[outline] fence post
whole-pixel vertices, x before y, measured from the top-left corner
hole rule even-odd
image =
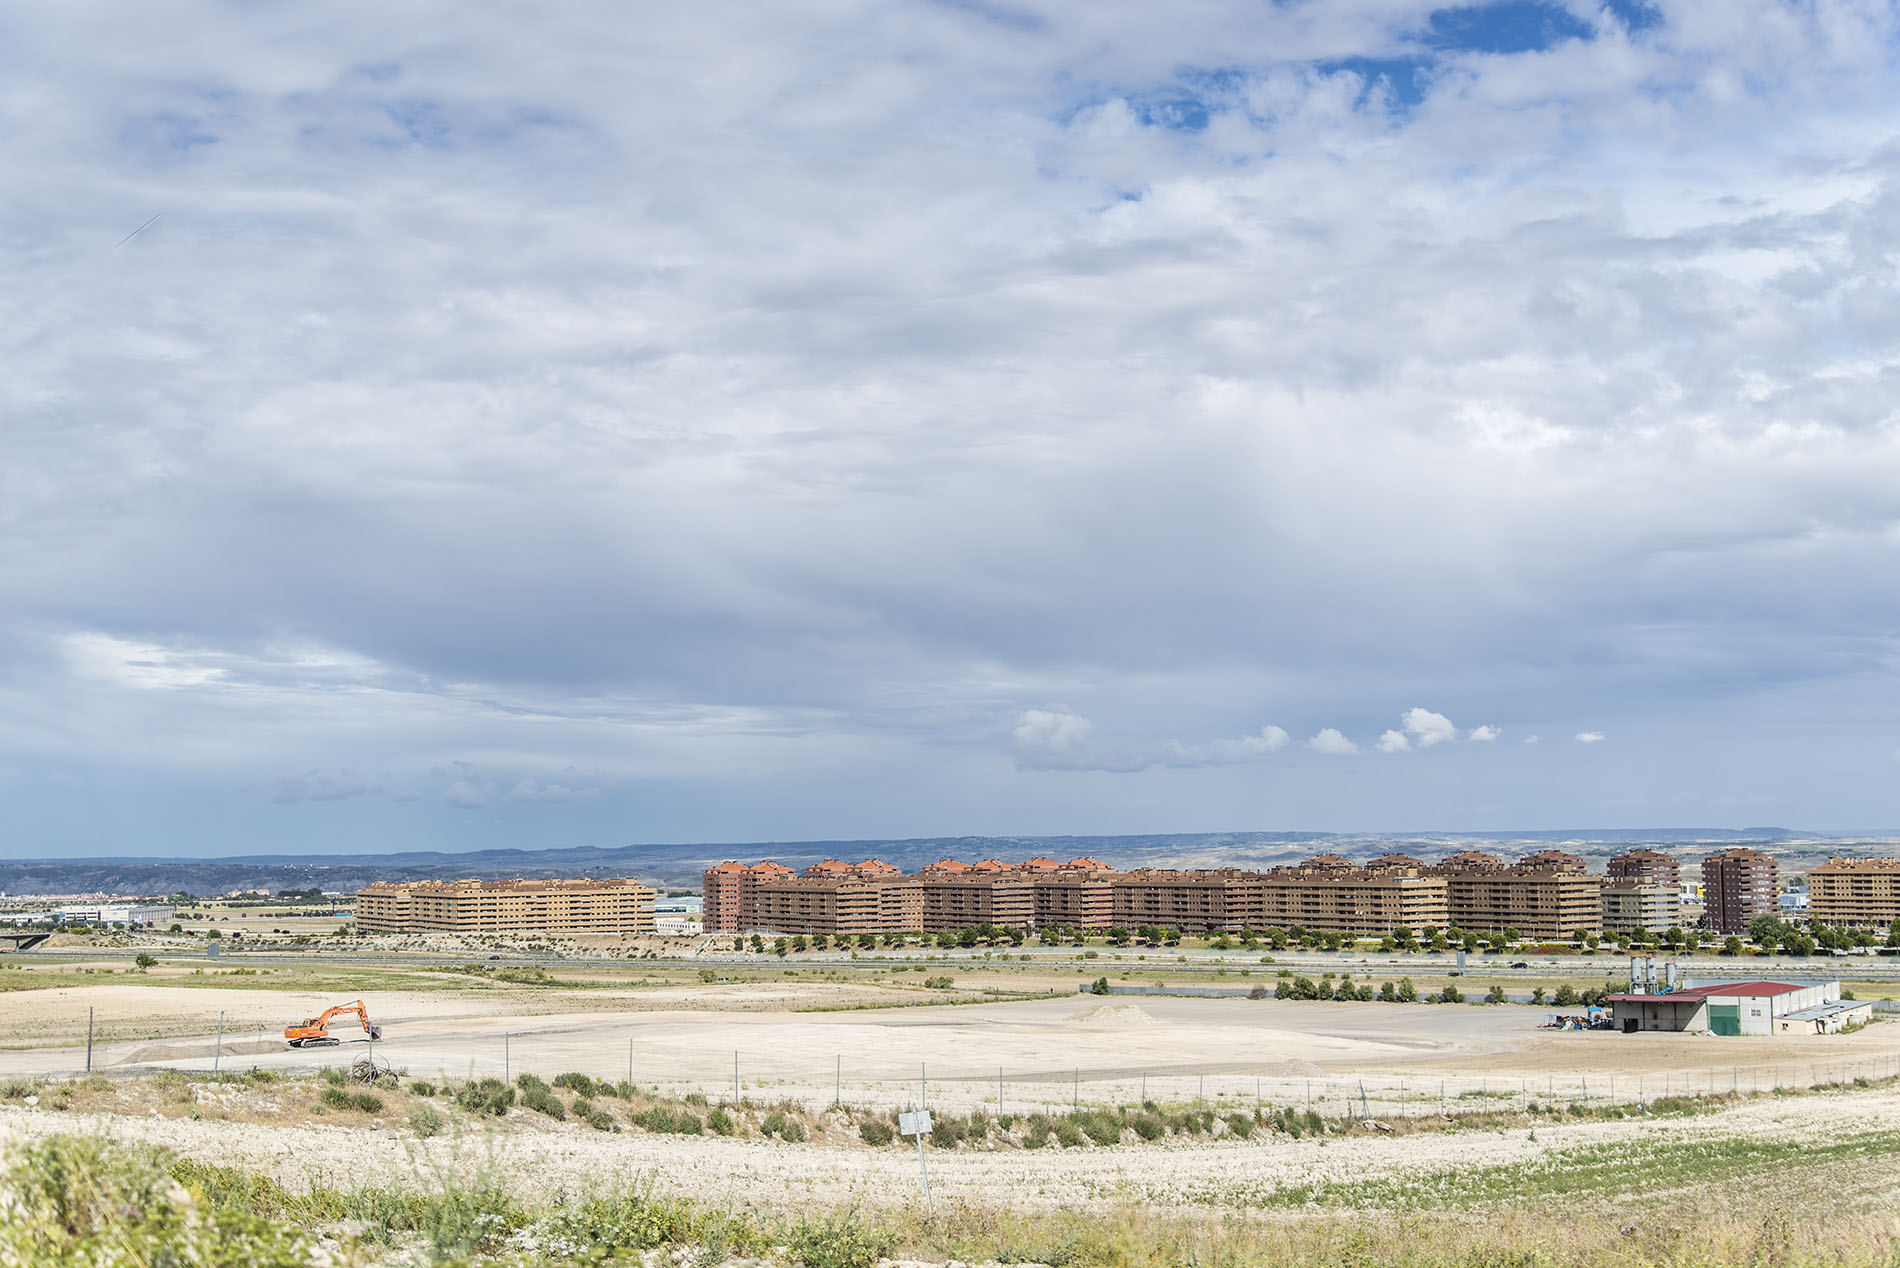
[[[508,1032],[504,1032],[504,1083],[511,1083],[511,1037]]]
[[[93,1044],[94,1022],[94,1008],[88,1007],[88,1023],[86,1053],[86,1074],[91,1075],[93,1068]]]

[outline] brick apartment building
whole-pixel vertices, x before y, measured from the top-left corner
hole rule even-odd
[[[1638,929],[1661,931],[1681,924],[1682,914],[1679,860],[1673,856],[1646,848],[1637,848],[1612,857],[1607,864],[1607,879],[1602,895],[1604,929],[1613,932],[1630,932]]]
[[[1512,927],[1529,938],[1566,939],[1578,930],[1600,933],[1603,927],[1603,878],[1587,874],[1582,858],[1561,851],[1543,849],[1512,864],[1486,852],[1468,851],[1450,856],[1431,871],[1446,880],[1449,923],[1467,931],[1500,931]]]
[[[655,890],[629,879],[518,880],[397,883],[377,882],[356,893],[355,922],[366,932],[440,931],[473,934],[496,933],[583,934],[653,934]]]
[[[846,934],[947,931],[987,924],[1023,929],[1067,925],[1090,931],[1150,925],[1202,933],[1298,926],[1315,932],[1361,935],[1452,925],[1479,932],[1515,928],[1529,937],[1564,938],[1574,930],[1601,931],[1601,878],[1587,875],[1576,857],[1548,850],[1511,865],[1487,854],[1457,855],[1434,867],[1402,855],[1387,855],[1362,867],[1333,854],[1262,872],[1229,869],[1112,871],[1096,859],[1034,859],[1012,866],[990,858],[971,864],[945,859],[907,875],[875,859],[857,865],[829,859],[795,875],[779,864],[722,863],[704,873],[708,931]]]
[[[1749,921],[1757,915],[1777,915],[1779,910],[1778,865],[1773,856],[1745,847],[1732,847],[1703,858],[1702,871],[1706,916],[1711,928],[1723,934],[1747,933]]]
[[[1810,899],[1809,916],[1825,925],[1855,928],[1884,928],[1900,917],[1900,860],[1881,858],[1836,858],[1807,872]]]

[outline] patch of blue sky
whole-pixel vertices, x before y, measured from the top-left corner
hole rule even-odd
[[[1626,30],[1632,34],[1662,24],[1664,19],[1660,10],[1645,0],[1601,0],[1602,4],[1623,24]]]
[[[1315,68],[1323,75],[1351,73],[1361,77],[1362,87],[1355,101],[1355,108],[1362,109],[1376,97],[1382,97],[1394,113],[1406,113],[1423,101],[1438,59],[1427,55],[1391,57],[1346,57],[1317,63]]]
[[[1543,51],[1572,39],[1588,40],[1595,34],[1591,26],[1560,6],[1538,0],[1496,0],[1492,3],[1444,8],[1431,13],[1418,39],[1429,47],[1447,52],[1473,52],[1489,54],[1514,54]]]

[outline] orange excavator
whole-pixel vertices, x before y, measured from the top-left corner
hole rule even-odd
[[[341,1041],[328,1033],[328,1023],[339,1016],[354,1014],[371,1040],[381,1038],[381,1028],[371,1023],[366,1006],[362,1000],[329,1008],[319,1015],[287,1027],[283,1034],[290,1046],[294,1048],[338,1045]]]

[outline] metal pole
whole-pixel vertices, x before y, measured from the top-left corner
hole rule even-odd
[[[88,1013],[87,1048],[86,1053],[86,1071],[89,1076],[92,1072],[93,1066],[92,1050],[93,1046],[93,1031],[94,1009],[89,1006]]]
[[[931,1199],[927,1168],[923,1146],[923,1133],[919,1131],[916,1137],[920,1168],[920,1172],[922,1176],[927,1209],[931,1206]]]
[[[927,1090],[927,1063],[920,1062],[920,1086],[921,1108],[927,1109],[928,1105]]]
[[[736,1106],[740,1100],[739,1061],[739,1052],[735,1049],[733,1065],[733,1100]]]
[[[213,1070],[214,1074],[219,1071],[221,1064],[221,1051],[222,1031],[224,1027],[225,1013],[221,1010],[219,1018],[217,1033],[214,1045],[214,1065]]]
[[[1204,1073],[1199,1076],[1199,1081],[1197,1099],[1205,1104],[1205,1077]]]
[[[1003,1069],[999,1065],[998,1076],[998,1115],[1000,1119],[1004,1112],[1004,1080]]]
[[[1079,1110],[1079,1066],[1075,1071],[1072,1092],[1072,1110]]]
[[[509,1032],[504,1032],[504,1083],[511,1083],[511,1037]]]
[[[836,1058],[836,1064],[834,1074],[834,1108],[838,1108],[841,1103],[841,1066],[842,1058],[840,1053]]]

